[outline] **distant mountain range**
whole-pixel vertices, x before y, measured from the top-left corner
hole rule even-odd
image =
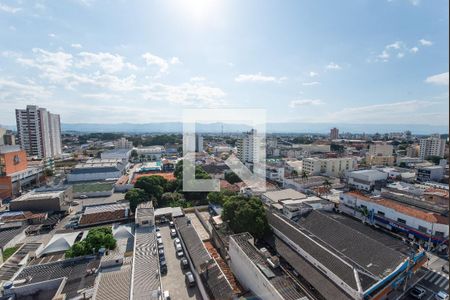
[[[372,134],[377,133],[401,132],[409,130],[414,134],[430,134],[434,133],[447,134],[449,131],[448,126],[432,125],[402,124],[341,124],[319,123],[309,123],[291,122],[289,123],[266,123],[266,129],[267,133],[307,133],[328,134],[332,127],[337,127],[341,133],[347,132]],[[143,124],[129,123],[103,124],[97,123],[62,123],[62,131],[85,132],[112,132],[135,133],[181,133],[183,127],[181,122],[162,122],[158,123],[141,123]],[[248,131],[250,126],[242,124],[214,123],[208,124],[197,124],[197,132],[206,133],[232,133]],[[9,129],[15,130],[15,126],[3,126]]]
[[[328,134],[332,127],[337,127],[341,133],[345,132],[358,133],[365,133],[372,134],[376,133],[401,132],[409,130],[414,134],[429,134],[434,133],[447,134],[449,131],[448,126],[426,125],[400,124],[340,124],[318,123],[292,123],[266,123],[266,131],[269,133],[309,133]],[[62,124],[62,131],[91,132],[116,132],[139,133],[181,133],[183,127],[181,122],[163,122],[159,123],[149,123],[137,124],[129,123],[107,124]],[[197,124],[196,128],[197,132],[208,133],[219,133],[242,132],[251,129],[250,126],[241,124],[215,123],[209,124]]]

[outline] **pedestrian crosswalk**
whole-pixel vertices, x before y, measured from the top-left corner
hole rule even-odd
[[[441,290],[445,290],[447,291],[449,287],[449,275],[438,271],[439,272],[430,271],[424,278],[424,282],[431,287],[432,286],[439,288]]]

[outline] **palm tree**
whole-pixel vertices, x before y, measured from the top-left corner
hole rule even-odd
[[[327,179],[325,179],[323,183],[323,185],[325,188],[327,192],[328,194],[329,192],[330,191],[332,186],[331,182]]]

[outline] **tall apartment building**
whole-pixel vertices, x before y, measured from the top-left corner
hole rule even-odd
[[[310,175],[322,175],[338,177],[347,171],[351,171],[355,169],[356,165],[356,161],[353,157],[335,158],[305,158],[303,161],[303,170],[307,172]]]
[[[61,143],[60,115],[49,113],[45,108],[40,108],[33,105],[29,105],[24,109],[16,109],[16,120],[18,136],[18,140],[22,149],[26,151],[27,155],[40,158],[58,157],[62,154]]]
[[[445,148],[445,140],[440,138],[440,137],[435,136],[428,138],[424,139],[420,139],[420,147],[419,156],[421,159],[425,159],[430,156],[438,156],[442,157],[444,156]]]
[[[237,155],[240,160],[244,163],[252,163],[258,161],[260,157],[260,139],[257,135],[257,131],[253,129],[250,131],[245,133],[242,139],[238,140],[237,145]]]
[[[196,134],[195,137],[195,152],[203,152],[204,148],[203,147],[203,138],[200,134]]]
[[[332,128],[330,131],[330,139],[333,140],[338,139],[339,137],[339,130],[336,128]]]
[[[129,149],[133,148],[133,143],[127,139],[123,137],[113,142],[114,147],[120,149]]]

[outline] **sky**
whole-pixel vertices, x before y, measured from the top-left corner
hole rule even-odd
[[[60,115],[62,123],[143,123],[169,121],[181,121],[183,108],[202,108],[265,109],[268,122],[284,122],[448,125],[449,93],[448,52],[449,0],[345,0],[341,1],[303,0],[129,0],[68,0],[48,1],[0,0],[0,124],[15,125],[15,109],[31,104],[40,106]]]

